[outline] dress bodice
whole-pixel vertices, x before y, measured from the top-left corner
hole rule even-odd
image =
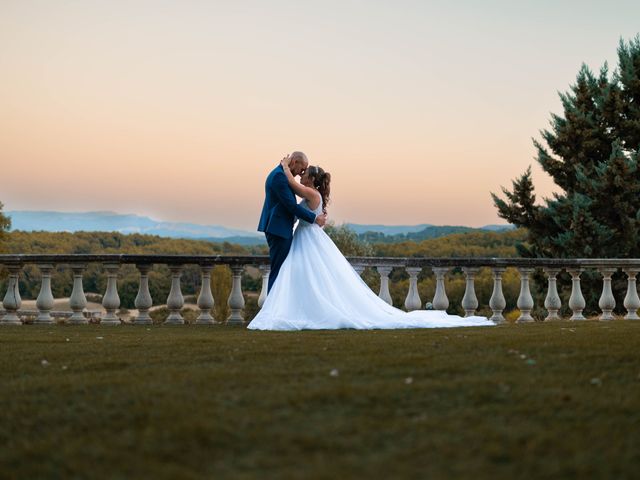
[[[311,211],[316,215],[318,215],[322,214],[322,201],[320,201],[318,206],[317,208],[313,210],[310,208],[306,199],[304,199],[300,202],[300,206],[307,209]],[[299,227],[305,225],[307,226],[312,225],[307,222],[301,219],[300,218]]]

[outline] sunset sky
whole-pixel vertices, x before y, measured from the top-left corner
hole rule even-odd
[[[0,199],[8,210],[112,211],[148,215],[159,220],[195,222],[255,230],[263,200],[265,176],[286,152],[299,149],[333,175],[330,217],[338,222],[401,224],[433,223],[476,226],[501,222],[489,197],[535,162],[531,138],[548,125],[550,112],[561,112],[557,92],[568,89],[583,61],[596,70],[606,61],[615,67],[617,42],[640,32],[640,1],[430,1],[426,0],[220,1],[124,1],[0,0]],[[550,180],[534,163],[534,180],[542,197],[554,190]]]

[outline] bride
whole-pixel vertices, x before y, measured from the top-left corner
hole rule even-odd
[[[248,326],[249,329],[260,330],[347,329],[382,329],[487,326],[495,324],[484,317],[462,317],[450,315],[443,311],[419,310],[408,313],[389,305],[372,291],[353,268],[320,226],[300,220],[294,234],[291,249],[281,268],[277,278],[260,311]],[[298,184],[288,167],[288,159],[283,159],[282,165],[291,187],[297,195],[303,198],[301,205],[318,214],[325,212],[329,198],[331,175],[318,166],[310,166],[303,174]]]

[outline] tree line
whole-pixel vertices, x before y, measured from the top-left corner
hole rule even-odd
[[[167,238],[149,235],[108,232],[32,232],[15,231],[3,233],[2,248],[5,253],[42,254],[116,254],[263,255],[268,253],[265,246],[242,246],[229,243]],[[338,248],[346,255],[369,256],[498,256],[507,257],[516,255],[516,244],[526,238],[523,231],[463,233],[419,242],[407,242],[396,244],[371,244],[363,241],[346,226],[329,225],[326,230]],[[231,272],[227,266],[217,266],[212,273],[212,288],[216,305],[214,315],[223,320],[229,313],[226,303],[231,287]],[[133,309],[139,282],[139,274],[134,265],[123,265],[120,270],[118,288],[122,308]],[[171,277],[168,267],[156,264],[150,272],[150,290],[154,305],[164,305],[170,289]],[[256,269],[247,268],[241,279],[247,305],[245,314],[248,320],[257,312],[257,297],[261,288],[261,277]],[[106,289],[106,277],[103,267],[98,264],[89,264],[83,278],[85,291],[98,298]],[[36,299],[40,288],[41,276],[36,266],[25,266],[20,279],[20,291],[24,299]],[[464,292],[464,278],[461,271],[454,270],[446,277],[447,292],[451,301],[451,313],[462,313],[459,305]],[[70,296],[73,284],[71,269],[59,265],[53,273],[52,290],[56,299]],[[198,266],[185,266],[181,283],[183,293],[188,300],[194,301],[200,289],[200,272]],[[395,269],[391,275],[390,291],[396,306],[402,306],[408,289],[408,276],[403,269]],[[479,273],[477,282],[478,296],[484,304],[481,308],[487,309],[492,287],[491,273],[487,270]],[[436,285],[431,271],[425,270],[419,278],[419,291],[424,303],[432,298]],[[504,284],[509,307],[514,308],[519,286],[517,272],[506,273]],[[367,269],[363,274],[364,279],[375,292],[379,290],[379,277],[375,271]],[[0,292],[6,289],[6,276],[0,282]]]

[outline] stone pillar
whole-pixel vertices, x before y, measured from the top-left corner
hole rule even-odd
[[[624,317],[624,319],[633,320],[639,320],[640,318],[637,313],[638,309],[640,309],[640,297],[639,299],[636,283],[636,275],[638,274],[638,270],[629,268],[624,270],[628,277],[628,289],[623,303],[627,313]]]
[[[262,274],[262,286],[260,295],[258,301],[258,307],[261,308],[266,300],[268,293],[268,284],[270,273],[270,265],[261,265],[259,268]]]
[[[380,276],[380,286],[379,297],[383,300],[390,305],[394,305],[389,291],[389,276],[392,270],[392,267],[386,266],[377,266],[376,268]]]
[[[169,314],[164,323],[165,324],[172,324],[176,325],[185,323],[182,315],[181,314],[181,310],[184,305],[184,299],[181,290],[180,280],[183,267],[182,265],[169,265],[172,277],[171,288],[167,300],[167,307],[169,310]]]
[[[493,289],[489,304],[493,314],[489,319],[496,323],[505,323],[506,321],[502,313],[506,306],[506,301],[503,293],[502,284],[502,275],[504,272],[504,268],[492,268],[494,282]]]
[[[87,264],[71,264],[70,267],[73,273],[73,287],[69,302],[72,313],[68,323],[75,324],[88,324],[89,320],[85,317],[83,312],[87,305],[86,297],[83,288],[83,274]]]
[[[613,295],[611,283],[611,276],[616,272],[617,268],[602,267],[598,270],[603,276],[603,288],[601,296],[598,303],[599,307],[602,311],[602,313],[599,318],[601,320],[611,320],[615,319],[613,313],[616,303]]]
[[[232,287],[228,301],[228,306],[230,307],[231,311],[226,323],[230,325],[244,325],[244,319],[242,313],[245,303],[242,292],[241,281],[241,276],[244,269],[244,265],[232,265],[231,268],[233,277],[232,280]]]
[[[410,277],[409,280],[409,289],[405,300],[404,305],[407,311],[412,311],[420,309],[422,305],[417,286],[417,275],[421,272],[422,268],[418,267],[407,267],[406,270]]]
[[[3,306],[6,311],[6,313],[0,321],[0,325],[23,325],[17,313],[20,308],[22,303],[19,291],[19,275],[22,269],[22,265],[15,265],[8,265],[9,274],[7,286],[7,291],[3,300]]]
[[[449,269],[448,267],[435,267],[432,269],[436,278],[436,285],[435,292],[433,300],[433,306],[435,310],[446,311],[449,305],[449,301],[446,292],[445,284],[444,282],[445,276]]]
[[[117,290],[117,279],[120,266],[119,264],[105,264],[104,267],[107,272],[107,287],[102,304],[106,311],[106,315],[102,319],[100,323],[103,325],[120,325],[121,321],[116,312],[120,305],[120,299]]]
[[[152,319],[150,316],[149,311],[153,304],[151,295],[149,289],[149,272],[152,268],[152,264],[137,264],[136,266],[140,273],[139,288],[134,303],[135,306],[138,311],[138,314],[135,318],[133,323],[137,325],[148,325],[153,323]]]
[[[583,270],[580,268],[573,268],[568,270],[572,277],[572,290],[569,302],[569,306],[574,314],[569,319],[573,321],[580,320],[586,320],[582,313],[586,305],[586,302],[581,291],[580,280],[580,276]]]
[[[477,273],[479,269],[470,267],[463,267],[463,271],[466,277],[466,286],[464,295],[462,301],[462,306],[465,311],[465,317],[473,316],[478,306],[478,302],[477,297],[475,291],[474,280]]]
[[[531,311],[535,305],[530,291],[529,276],[534,270],[533,268],[518,268],[521,281],[521,287],[519,296],[517,302],[517,306],[521,313],[517,320],[518,323],[534,322],[534,318],[531,315]]]
[[[557,289],[557,276],[560,272],[560,269],[556,268],[544,268],[544,271],[548,278],[548,289],[544,304],[544,305],[548,312],[545,321],[556,321],[561,320],[559,313],[561,306],[561,301]]]
[[[201,289],[197,301],[200,312],[196,320],[196,324],[210,325],[215,323],[214,318],[211,314],[211,312],[214,307],[214,300],[211,289],[211,274],[213,267],[212,265],[201,265]]]
[[[54,267],[52,264],[39,264],[37,266],[41,272],[42,279],[41,282],[41,288],[36,301],[36,305],[38,309],[38,315],[34,322],[36,324],[51,324],[55,323],[50,313],[54,305],[54,298],[51,289],[51,273]]]

